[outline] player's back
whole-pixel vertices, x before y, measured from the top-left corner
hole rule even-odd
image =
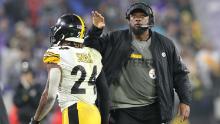
[[[59,104],[62,110],[67,107],[75,103],[80,100],[89,103],[93,104],[95,101],[97,96],[96,89],[94,82],[94,81],[98,76],[101,71],[102,66],[101,61],[101,56],[99,52],[91,48],[86,47],[80,48],[66,46],[62,47],[52,47],[45,52],[44,61],[46,63],[54,63],[58,64],[61,68],[62,72],[62,76],[61,81],[59,86],[58,95]]]

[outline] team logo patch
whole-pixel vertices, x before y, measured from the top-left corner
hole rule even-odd
[[[164,52],[163,51],[161,55],[163,56],[161,57],[166,57],[166,53]]]
[[[155,69],[150,69],[149,73],[149,77],[152,79],[156,79]]]

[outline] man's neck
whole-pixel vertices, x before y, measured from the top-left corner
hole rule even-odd
[[[133,38],[134,39],[140,41],[147,41],[150,37],[150,35],[149,30],[145,31],[143,34],[139,35],[134,35],[132,32]]]

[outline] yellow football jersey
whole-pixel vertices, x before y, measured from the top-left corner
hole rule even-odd
[[[79,101],[82,101],[88,103],[94,104],[97,97],[96,88],[94,82],[94,81],[98,76],[101,71],[102,67],[101,59],[101,54],[97,51],[94,49],[86,47],[80,48],[71,47],[67,46],[62,47],[58,46],[60,47],[52,47],[45,52],[43,59],[44,63],[53,63],[57,64],[61,67],[62,73],[61,81],[58,90],[58,100],[62,111],[66,108],[74,104]]]

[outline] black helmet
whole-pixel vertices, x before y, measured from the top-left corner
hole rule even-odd
[[[52,44],[60,44],[58,43],[64,40],[67,41],[71,41],[81,43],[83,43],[84,39],[85,31],[85,25],[83,19],[79,16],[75,14],[65,14],[58,18],[58,19],[55,25],[51,29],[51,39]]]

